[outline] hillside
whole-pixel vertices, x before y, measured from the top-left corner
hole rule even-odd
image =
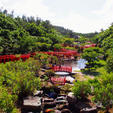
[[[97,33],[98,35],[98,32],[92,33],[81,33],[73,32],[72,30],[64,28],[65,27],[58,26],[54,26],[55,29],[63,35],[67,37],[74,38],[79,38],[79,36],[82,36],[88,38],[93,38]]]
[[[18,17],[13,18],[15,17],[14,16],[3,11],[4,12],[0,12],[0,50],[1,54],[9,54],[26,53],[36,51],[46,51],[51,49],[52,48],[53,50],[53,46],[56,44],[62,43],[61,42],[61,40],[63,36],[53,28],[49,21],[44,21],[38,18],[36,19],[33,18],[35,17],[27,17],[23,16],[22,18]]]

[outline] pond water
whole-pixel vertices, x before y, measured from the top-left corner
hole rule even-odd
[[[81,70],[79,69],[84,69],[86,65],[87,61],[84,59],[80,59],[76,61],[74,60],[66,61],[65,60],[63,65],[66,66],[71,66],[72,68],[72,72],[77,71]]]
[[[65,62],[61,65],[66,66],[71,66],[72,68],[72,72],[79,71],[80,69],[84,69],[86,65],[87,61],[84,59],[78,59],[80,60],[75,61],[77,60],[69,60],[63,61]],[[64,72],[56,72],[56,74],[61,75],[68,75],[70,73]]]

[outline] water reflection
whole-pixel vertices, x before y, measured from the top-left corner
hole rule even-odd
[[[84,69],[86,66],[87,61],[84,59],[79,59],[77,62],[77,67],[80,69]]]
[[[68,61],[64,61],[63,65],[66,66],[71,66],[72,68],[72,72],[77,71],[81,70],[79,69],[84,69],[86,65],[87,61],[84,59],[79,59],[78,61],[72,60]]]
[[[72,68],[72,73],[76,72],[74,71],[79,71],[80,69],[84,69],[86,65],[87,61],[84,59],[80,59],[77,61],[73,60],[67,61],[63,61],[65,62],[61,65],[66,66],[71,66]],[[55,72],[56,74],[62,76],[66,76],[66,80],[71,82],[71,83],[76,79],[72,77],[68,74],[70,73],[64,72]]]

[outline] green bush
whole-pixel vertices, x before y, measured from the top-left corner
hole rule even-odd
[[[16,95],[12,95],[8,93],[8,90],[4,87],[0,86],[0,110],[1,108],[3,112],[8,113],[17,113],[18,112],[16,108],[15,109],[15,104],[14,106],[16,99],[17,101],[17,96]]]
[[[5,64],[0,64],[0,86],[3,86],[4,88],[4,90],[0,88],[0,105],[1,109],[5,110],[4,111],[8,110],[9,112],[7,113],[14,113],[12,112],[11,111],[15,105],[15,101],[18,100],[18,101],[22,101],[24,97],[28,95],[33,93],[35,90],[40,88],[41,87],[40,83],[40,79],[37,77],[36,76],[36,72],[38,68],[39,68],[37,64],[38,64],[36,60],[34,63],[34,60],[28,60],[25,62],[20,61],[16,62],[9,62]],[[16,96],[17,98],[13,97]]]
[[[49,65],[49,59],[48,61],[49,55],[47,55],[49,54],[40,53],[36,54],[36,56],[34,56],[34,59],[39,60],[40,63],[42,67],[45,67],[48,63]]]
[[[106,108],[109,106],[109,108],[112,104],[113,106],[113,73],[107,74],[109,73],[105,73],[97,79],[95,83],[93,82],[92,86],[94,87],[94,92],[93,90],[94,96],[93,101],[97,103],[101,103],[105,109]]]
[[[79,99],[84,99],[90,94],[91,90],[90,86],[88,82],[89,81],[79,81],[75,82],[73,87],[72,90],[75,96]]]
[[[49,77],[55,76],[55,72],[52,70],[48,70],[45,72],[45,76],[46,75]]]
[[[112,72],[113,72],[113,56],[109,56],[107,59],[106,68],[109,73]]]

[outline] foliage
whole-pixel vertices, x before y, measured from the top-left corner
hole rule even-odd
[[[37,55],[33,57],[37,60],[39,60],[39,62],[40,62],[42,67],[50,66],[48,65],[51,64],[53,65],[54,64],[58,64],[59,62],[57,57],[56,56],[52,56],[51,54],[51,56],[47,54],[43,53],[37,53],[39,54],[35,54]]]
[[[87,41],[89,40],[85,37],[83,36],[81,36],[77,39],[75,40],[78,41],[82,44],[83,44]]]
[[[17,109],[16,109],[14,104],[17,99],[16,95],[12,95],[8,93],[8,90],[4,87],[0,86],[0,109],[4,110],[3,111],[3,112],[8,113],[17,113],[18,112]]]
[[[46,75],[49,77],[55,76],[55,72],[52,70],[48,70],[45,72],[45,76]]]
[[[54,49],[59,50],[62,48],[61,44],[54,44],[53,48],[54,46]]]
[[[74,38],[78,38],[78,36],[79,34],[72,31],[73,30],[66,29],[63,27],[58,26],[54,26],[55,29],[59,32],[66,37]]]
[[[101,77],[94,79],[91,84],[93,87],[93,94],[94,96],[93,101],[99,104],[102,104],[105,109],[110,108],[111,105],[113,105],[113,86],[112,88],[113,84],[113,73],[107,74],[109,73],[104,73]]]
[[[37,55],[33,57],[37,60],[39,60],[39,62],[40,62],[42,67],[44,67],[49,64],[49,60],[47,59],[49,59],[49,55],[47,54],[41,53],[37,53],[39,54],[35,54]]]
[[[64,45],[69,46],[73,45],[75,40],[72,38],[64,38],[63,41]]]
[[[108,57],[106,63],[106,68],[108,72],[113,72],[113,49],[111,49],[108,54]]]
[[[65,49],[70,50],[76,50],[74,49],[76,48],[72,47],[67,46],[66,48],[65,46]]]
[[[104,57],[105,55],[104,59],[107,60],[105,59],[109,56],[108,51],[111,49],[113,49],[113,26],[112,24],[109,28],[104,31],[101,32],[93,38],[93,41],[96,43],[98,43],[96,44],[104,50]]]
[[[38,51],[46,51],[50,50],[51,44],[48,44],[44,42],[45,43],[37,42],[36,41],[35,46],[36,46]],[[36,49],[35,48],[35,50],[36,50]]]
[[[107,62],[106,67],[108,72],[113,72],[113,56],[109,56],[107,59]]]
[[[66,37],[78,39],[76,38],[80,38],[78,37],[81,36],[89,38],[89,39],[93,37],[97,34],[99,34],[97,32],[93,33],[84,33],[86,34],[74,32],[73,31],[60,26],[54,26],[55,29],[59,32]]]
[[[11,90],[11,91],[16,94],[28,92],[28,93],[32,92],[35,88],[37,88],[39,82],[40,83],[40,81],[38,80],[40,79],[36,77],[36,73],[38,70],[38,65],[36,64],[36,60],[35,62],[31,61],[24,62],[20,61],[17,62],[9,62],[5,64],[1,64],[0,67],[0,76],[2,79],[2,84],[12,89]],[[39,85],[40,88],[40,84]]]
[[[32,94],[32,93],[35,89],[39,89],[41,87],[40,83],[40,79],[37,77],[36,77],[40,68],[40,66],[38,62],[38,61],[31,60],[27,60],[26,62],[19,61],[15,62],[9,62],[5,64],[0,64],[0,87],[3,87],[3,89],[0,88],[0,107],[2,107],[1,109],[5,110],[7,112],[8,109],[8,113],[14,113],[10,110],[14,110],[12,109],[15,108],[15,103],[18,99],[19,101],[23,100],[24,97],[30,94]],[[18,112],[13,112],[16,113]]]
[[[96,47],[92,47],[84,49],[82,56],[82,58],[86,59],[88,62],[87,64],[86,62],[86,68],[88,68],[90,70],[95,69],[100,66],[101,66],[100,61],[99,63],[100,58],[98,57],[102,56],[102,50],[100,48]]]
[[[49,21],[43,21],[39,19],[35,19],[32,17],[27,17],[23,16],[22,18],[18,17],[14,18],[14,17],[8,14],[4,14],[3,12],[0,12],[0,50],[1,54],[12,54],[23,53],[27,53],[31,52],[35,50],[36,51],[44,51],[53,50],[54,44],[58,44],[61,43],[62,35],[53,28]]]
[[[78,81],[76,82],[75,82],[73,87],[72,90],[75,96],[79,99],[84,99],[85,98],[89,95],[91,91],[90,86],[88,82],[89,81]]]

